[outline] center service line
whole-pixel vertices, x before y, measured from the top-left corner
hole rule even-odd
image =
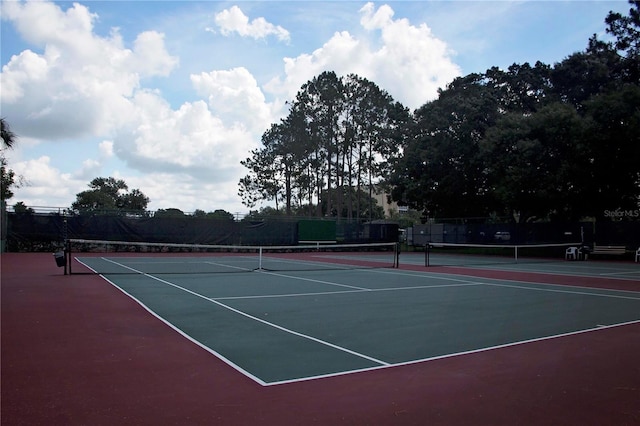
[[[113,263],[144,275],[152,279],[174,287],[195,296],[206,300],[240,315],[293,335],[307,339],[321,344],[350,354],[376,363],[385,366],[390,366],[391,364],[386,362],[351,350],[311,336],[283,327],[246,313],[213,299],[168,281],[123,265],[109,259],[104,259]]]

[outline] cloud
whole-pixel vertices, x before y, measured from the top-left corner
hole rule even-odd
[[[52,23],[57,31],[38,29],[27,35],[31,41],[45,47],[43,55],[27,50],[12,58],[1,74],[3,90],[1,97],[4,109],[11,111],[10,121],[21,136],[46,139],[111,136],[112,140],[100,144],[101,160],[83,160],[81,169],[72,174],[79,179],[89,179],[100,173],[103,161],[114,155],[138,171],[151,174],[161,171],[190,174],[197,178],[236,183],[242,167],[239,163],[257,143],[271,121],[270,108],[252,75],[244,68],[222,71],[213,71],[192,76],[192,83],[196,91],[210,103],[199,100],[183,103],[174,110],[159,91],[142,87],[141,79],[146,76],[167,76],[178,63],[178,59],[168,54],[164,45],[164,35],[155,31],[146,31],[137,35],[131,49],[126,48],[118,30],[113,28],[108,38],[95,35],[92,24],[99,17],[77,3],[64,13],[50,2],[15,4],[7,15],[21,29],[29,28],[28,22]]]
[[[252,74],[244,66],[228,70],[221,70],[191,75],[191,81],[198,94],[208,100],[208,104],[212,111],[226,122],[244,125],[247,129],[261,133],[265,131],[273,119],[273,115],[270,106],[265,102],[265,97]]]
[[[16,54],[2,67],[0,106],[14,129],[24,140],[40,142],[35,159],[11,163],[12,167],[27,178],[32,186],[17,189],[15,200],[25,200],[27,205],[47,205],[68,206],[95,176],[111,176],[125,180],[130,188],[138,188],[151,199],[150,209],[176,207],[186,210],[223,208],[233,211],[239,210],[238,179],[248,172],[240,163],[259,144],[262,133],[280,118],[285,101],[293,99],[303,83],[326,70],[334,70],[340,75],[355,73],[373,81],[407,106],[415,108],[436,96],[436,90],[459,74],[445,43],[435,37],[426,25],[412,25],[407,19],[395,19],[391,7],[368,4],[360,10],[360,25],[356,31],[339,30],[315,50],[284,59],[280,75],[265,75],[262,84],[250,70],[251,66],[236,65],[223,69],[200,69],[192,63],[184,81],[175,82],[173,72],[181,62],[166,46],[179,46],[180,42],[157,30],[139,32],[126,41],[116,27],[105,36],[98,35],[94,27],[99,17],[84,6],[75,4],[64,11],[56,3],[38,2],[2,2],[2,18],[11,21],[23,39],[32,44],[31,49]],[[274,36],[289,41],[289,32],[260,18],[251,21],[235,6],[216,15],[216,23],[223,34],[235,33],[256,39]],[[71,148],[63,163],[53,163],[52,156],[41,155],[55,140],[63,140]],[[167,94],[175,85],[182,89],[172,98]],[[85,145],[95,153],[89,155],[82,149]]]
[[[167,76],[174,69],[178,62],[176,58],[167,54],[164,44],[164,35],[155,31],[146,31],[138,35],[134,43],[134,48],[131,54],[126,56],[130,61],[127,68],[135,70],[145,76]]]
[[[27,180],[27,185],[21,187],[14,190],[15,197],[9,201],[9,205],[20,200],[27,200],[27,205],[32,206],[57,207],[68,207],[75,198],[75,194],[85,189],[88,181],[84,181],[76,180],[70,173],[61,173],[59,169],[51,165],[51,159],[47,155],[36,158],[11,164],[11,167],[17,175],[23,175]]]
[[[113,148],[113,141],[104,141],[99,144],[100,156],[103,159],[108,159],[114,156]]]
[[[204,101],[187,102],[175,110],[159,95],[150,91],[141,91],[134,96],[135,116],[130,119],[129,126],[122,129],[115,135],[113,149],[116,155],[137,170],[149,173],[164,171],[172,171],[176,173],[187,173],[202,179],[214,179],[224,182],[235,179],[242,167],[238,162],[246,156],[248,151],[257,145],[257,138],[242,125],[237,123],[228,126],[211,112]]]
[[[92,159],[87,159],[82,162],[81,169],[73,175],[75,179],[89,182],[95,177],[101,175],[102,166],[99,160]]]
[[[191,212],[197,208],[208,212],[220,209],[224,209],[232,213],[247,212],[244,208],[238,208],[237,195],[238,189],[236,181],[222,182],[211,180],[203,180],[188,173],[165,173],[157,172],[135,177],[126,177],[126,181],[130,189],[141,189],[144,194],[151,199],[150,209],[167,208],[178,208],[185,212]]]
[[[3,2],[2,9],[3,18],[11,20],[26,41],[38,46],[43,47],[52,43],[56,45],[70,47],[74,50],[81,50],[87,45],[83,42],[92,34],[94,22],[98,15],[90,13],[88,8],[76,2],[65,12],[52,2],[23,2],[13,1],[11,2]]]
[[[250,37],[256,39],[262,39],[274,34],[280,41],[290,41],[290,35],[287,30],[280,26],[276,26],[268,22],[262,17],[253,20],[249,23],[249,19],[238,6],[234,6],[229,9],[224,10],[216,15],[214,19],[216,24],[220,28],[222,35],[228,35],[232,33],[237,33],[244,37]]]
[[[177,66],[178,60],[166,51],[162,34],[149,30],[138,35],[131,49],[126,47],[117,29],[113,29],[108,37],[100,37],[94,33],[93,24],[97,17],[85,7],[76,3],[65,12],[55,5],[47,2],[3,2],[3,19],[10,19],[24,39],[43,49],[41,54],[26,50],[15,56],[3,67],[0,79],[3,89],[0,95],[0,106],[3,111],[10,111],[8,116],[17,132],[25,136],[52,139],[83,137],[108,133],[129,115],[130,98],[140,87],[141,78],[167,75]]]
[[[452,52],[448,48],[445,42],[436,38],[432,33],[430,28],[424,23],[417,26],[411,25],[407,19],[393,20],[393,11],[388,5],[383,5],[376,12],[373,3],[367,3],[360,11],[362,15],[361,22],[364,28],[372,32],[380,31],[382,47],[376,51],[372,53],[373,68],[381,70],[372,79],[379,82],[391,93],[401,93],[402,98],[409,106],[416,107],[429,100],[436,99],[438,88],[443,88],[454,78],[461,75],[461,70],[451,59]],[[383,66],[388,63],[393,66]]]
[[[456,77],[461,75],[461,70],[451,59],[452,53],[445,42],[436,38],[426,24],[413,25],[406,19],[393,19],[394,13],[391,7],[384,5],[376,9],[374,3],[368,3],[360,9],[361,18],[360,23],[364,33],[357,36],[345,31],[337,32],[323,46],[309,54],[302,54],[294,58],[284,58],[285,76],[273,79],[264,87],[291,99],[304,82],[326,70],[334,70],[339,76],[353,73],[370,80],[387,91],[398,101],[411,108],[416,108],[437,97],[437,90],[444,87]]]

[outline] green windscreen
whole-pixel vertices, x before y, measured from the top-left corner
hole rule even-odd
[[[332,220],[300,220],[298,223],[298,240],[302,242],[306,241],[309,242],[336,242],[336,222]]]

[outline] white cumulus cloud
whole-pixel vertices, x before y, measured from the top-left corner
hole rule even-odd
[[[133,49],[126,47],[119,32],[114,29],[107,38],[96,35],[93,30],[93,24],[97,17],[86,7],[76,3],[65,12],[52,2],[2,2],[3,19],[10,19],[23,37],[42,49],[42,53],[26,50],[15,56],[3,67],[0,79],[3,89],[0,95],[0,106],[11,121],[15,129],[25,136],[56,139],[106,134],[129,115],[129,99],[140,86],[140,78],[152,76],[166,76],[177,64],[177,59],[169,54],[164,46],[163,35],[153,31],[142,32],[133,43]]]
[[[146,172],[173,171],[177,173],[189,173],[204,179],[217,179],[221,181],[227,181],[235,177],[241,168],[239,162],[256,143],[256,138],[241,125],[235,124],[228,126],[219,118],[212,113],[204,101],[183,103],[176,111],[162,98],[151,92],[140,92],[134,98],[135,115],[130,121],[130,127],[124,128],[115,136],[113,149],[116,155],[138,170]]]
[[[70,206],[70,200],[75,200],[75,194],[85,189],[88,181],[82,182],[75,179],[70,173],[62,173],[58,168],[51,164],[51,159],[47,156],[43,156],[36,158],[12,163],[11,167],[17,175],[26,177],[27,184],[14,190],[16,196],[8,204],[21,200],[28,200],[27,205],[32,206],[56,207],[61,206],[67,207]]]
[[[286,58],[284,53],[274,59],[282,65],[278,72],[266,72],[250,61],[223,66],[212,60],[206,67],[196,60],[184,65],[177,55],[186,42],[173,32],[144,28],[125,36],[118,28],[96,31],[101,18],[87,6],[76,3],[67,7],[50,1],[2,2],[2,18],[29,46],[8,59],[0,75],[0,109],[20,138],[22,152],[33,149],[30,160],[26,155],[11,165],[17,173],[25,176],[31,185],[16,190],[15,201],[24,200],[27,205],[69,206],[92,178],[114,176],[151,197],[150,209],[176,207],[183,210],[227,208],[231,211],[239,211],[238,180],[248,172],[240,163],[258,146],[263,132],[281,117],[285,101],[292,100],[302,84],[329,69],[341,76],[354,73],[371,80],[407,106],[415,109],[436,95],[436,91],[460,73],[445,42],[438,39],[425,24],[413,24],[407,19],[395,19],[392,8],[369,3],[360,9],[355,29],[338,27],[334,33],[305,50],[280,42],[277,52],[297,52]],[[262,18],[250,19],[236,5],[215,15],[216,28],[221,34],[263,39],[271,36],[289,42],[289,31]],[[209,40],[188,38],[188,47],[215,59],[216,47],[236,44],[231,36],[212,46]],[[56,151],[60,145],[70,150],[63,155]],[[261,59],[268,58],[263,48]]]
[[[228,35],[232,33],[237,33],[244,37],[250,37],[256,39],[261,39],[273,35],[282,41],[290,41],[290,34],[285,28],[270,23],[261,17],[249,21],[249,17],[246,16],[238,6],[234,6],[215,15],[215,22],[223,35]]]
[[[198,94],[208,100],[209,106],[216,115],[223,117],[226,122],[243,124],[247,129],[262,133],[266,130],[273,118],[271,108],[266,102],[264,95],[253,75],[244,66],[229,70],[216,70],[206,73],[191,75],[191,81]]]
[[[308,80],[326,70],[335,71],[339,76],[354,73],[372,81],[388,92],[398,101],[411,108],[416,108],[437,97],[437,90],[444,87],[456,77],[461,75],[461,69],[451,60],[452,53],[445,42],[434,36],[427,24],[413,25],[406,19],[393,19],[394,13],[391,7],[384,5],[376,9],[374,3],[368,3],[360,10],[361,16],[360,23],[365,33],[357,35],[345,31],[337,32],[321,47],[309,54],[305,53],[293,58],[284,58],[286,76],[273,78],[265,87],[274,92],[292,98],[301,85]]]

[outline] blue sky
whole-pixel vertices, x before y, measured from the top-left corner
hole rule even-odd
[[[606,39],[604,20],[610,10],[628,14],[627,1],[402,1],[378,2],[352,1],[130,1],[26,2],[2,0],[0,113],[19,137],[16,148],[6,153],[12,169],[25,178],[25,185],[15,190],[10,206],[19,201],[34,207],[68,207],[93,178],[113,176],[142,191],[151,199],[149,209],[178,208],[184,211],[224,209],[235,214],[249,211],[237,196],[239,179],[247,173],[240,164],[259,143],[262,133],[286,114],[285,102],[293,99],[301,84],[328,69],[342,76],[352,72],[369,79],[412,110],[437,97],[437,91],[457,76],[518,63],[541,61],[551,65],[584,48],[593,33]]]

